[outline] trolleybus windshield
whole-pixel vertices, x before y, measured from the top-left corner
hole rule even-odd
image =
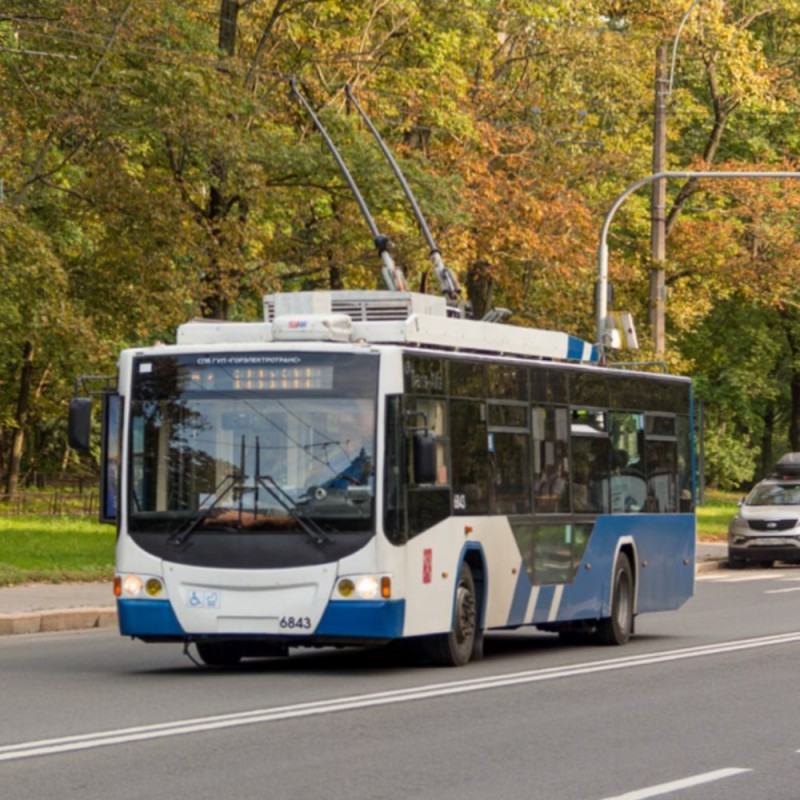
[[[202,531],[299,531],[320,542],[337,533],[372,528],[377,361],[375,356],[307,353],[249,354],[154,356],[135,360],[131,409],[129,507],[129,526],[132,533],[169,533],[177,544]]]

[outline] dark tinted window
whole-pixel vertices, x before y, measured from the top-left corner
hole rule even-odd
[[[445,360],[439,359],[406,356],[404,363],[404,375],[405,389],[408,394],[441,395],[446,394],[446,375]]]
[[[493,459],[493,481],[496,513],[513,514],[527,513],[531,512],[530,459],[530,436],[526,433],[495,432],[489,434],[491,444],[494,448]]]
[[[533,457],[535,503],[536,513],[564,513],[570,511],[569,472],[568,412],[566,408],[539,407],[532,409]]]
[[[522,405],[500,404],[490,402],[488,406],[489,414],[489,425],[493,428],[501,428],[528,429],[528,405]]]
[[[531,371],[531,398],[534,403],[563,404],[568,403],[567,388],[567,377],[565,372],[541,367],[534,367]]]
[[[528,400],[528,371],[525,367],[509,364],[489,364],[488,369],[488,382],[489,396],[494,398],[524,401]]]
[[[452,396],[486,398],[486,370],[484,364],[472,362],[461,362],[453,361],[449,363],[450,383],[450,392]]]
[[[454,504],[456,512],[461,511],[468,513],[483,513],[489,511],[490,499],[488,434],[485,416],[485,404],[477,401],[465,401],[453,400],[450,405],[451,417],[452,486],[455,495],[459,495],[459,502]]]

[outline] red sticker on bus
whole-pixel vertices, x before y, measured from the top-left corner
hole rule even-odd
[[[423,551],[423,568],[422,573],[423,583],[430,583],[432,580],[432,549],[428,548]]]

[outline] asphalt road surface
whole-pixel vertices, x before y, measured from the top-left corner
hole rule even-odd
[[[691,800],[797,800],[800,795],[800,693],[797,686],[800,652],[800,567],[716,572],[698,576],[696,596],[680,611],[639,617],[636,635],[626,647],[565,646],[552,634],[518,631],[487,636],[486,659],[461,669],[431,669],[387,650],[297,651],[288,659],[245,662],[235,670],[198,669],[177,645],[146,645],[126,640],[109,630],[4,637],[0,642],[0,783],[3,798],[192,798],[267,798],[426,799],[643,800],[654,796]]]

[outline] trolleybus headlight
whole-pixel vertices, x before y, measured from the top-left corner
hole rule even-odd
[[[357,575],[339,579],[335,587],[334,596],[340,598],[358,600],[391,599],[391,578],[387,576],[365,575]]]
[[[134,574],[117,575],[114,580],[114,593],[117,598],[158,598],[166,595],[166,588],[162,579],[155,576],[142,576]]]
[[[379,595],[379,580],[374,576],[366,575],[364,576],[359,576],[356,581],[356,592],[361,599],[376,599]]]
[[[128,575],[123,578],[122,583],[122,594],[129,597],[135,597],[139,596],[143,588],[143,583],[140,577],[136,575]]]

